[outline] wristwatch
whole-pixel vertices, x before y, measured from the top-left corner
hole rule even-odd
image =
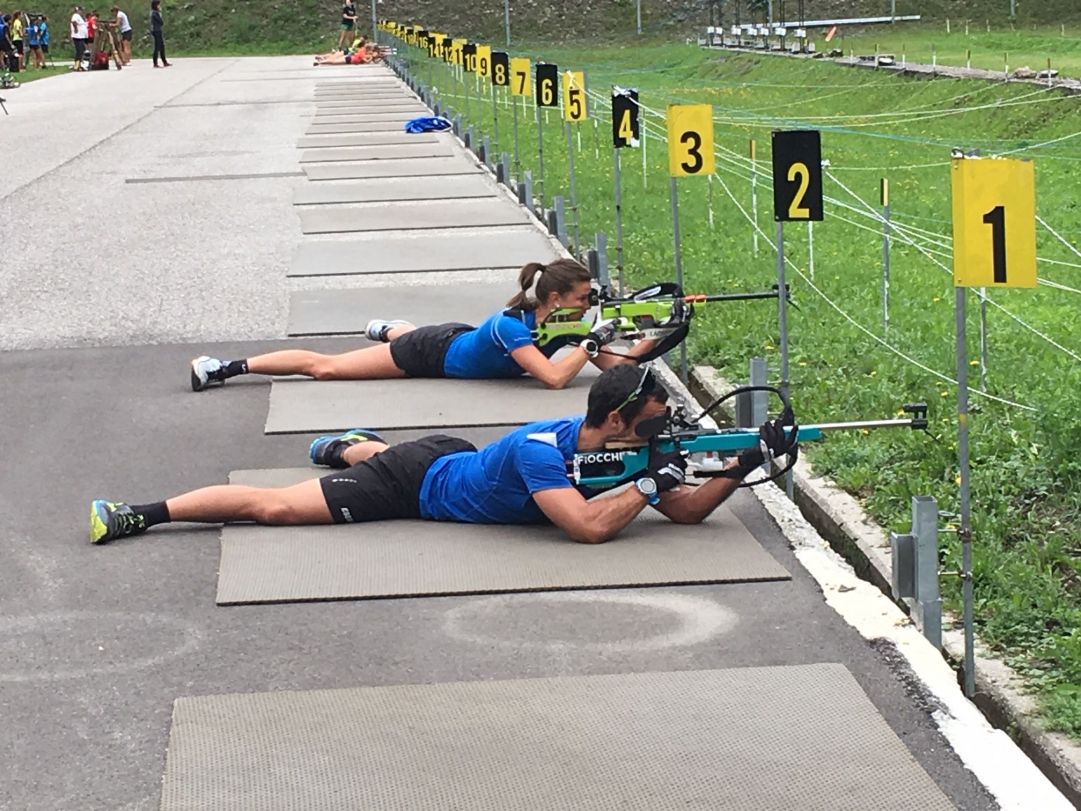
[[[585,351],[590,358],[595,358],[599,353],[599,349],[598,342],[592,338],[585,338],[578,345]]]
[[[647,502],[651,505],[656,505],[660,499],[658,493],[658,486],[655,480],[649,477],[643,477],[635,480],[635,487],[641,494],[647,498]]]

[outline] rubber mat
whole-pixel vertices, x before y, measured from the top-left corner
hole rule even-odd
[[[893,732],[846,668],[839,663],[409,685],[190,697],[175,700],[162,792],[162,811],[205,809],[380,809],[384,811],[512,811],[564,809],[579,811],[798,810],[803,811],[945,811],[954,807]]]
[[[339,163],[309,164],[302,167],[310,180],[354,179],[374,177],[400,177],[471,174],[480,173],[484,171],[476,162],[463,156],[441,157],[418,158],[410,160],[376,160]]]
[[[350,289],[317,289],[291,292],[287,331],[290,336],[362,334],[369,320],[376,317],[408,320],[417,325],[434,324],[446,321],[450,317],[468,323],[479,323],[496,311],[515,293],[515,282],[509,278],[505,284],[470,283],[467,290],[457,285],[444,285]]]
[[[356,147],[366,147],[393,144],[422,144],[437,143],[440,139],[434,134],[398,132],[385,132],[311,136],[304,136],[299,139],[297,146],[301,149],[317,150],[327,148]]]
[[[498,192],[494,185],[481,174],[469,175],[370,179],[359,181],[349,181],[303,182],[297,186],[294,195],[294,205],[309,205],[416,200],[459,200],[467,198],[496,197]]]
[[[301,152],[299,163],[336,162],[347,162],[377,160],[395,160],[450,156],[455,154],[453,147],[447,142],[435,141],[399,144],[312,149]]]
[[[548,238],[535,228],[507,228],[503,229],[484,229],[482,237],[481,232],[413,232],[406,234],[373,233],[370,238],[355,238],[349,241],[307,241],[298,245],[287,275],[292,277],[435,271],[451,271],[498,268],[518,269],[531,261],[546,262],[556,259],[559,255]]]
[[[523,208],[504,199],[493,197],[466,201],[450,200],[407,201],[365,205],[356,207],[340,206],[306,207],[298,210],[302,233],[309,234],[397,230],[421,230],[462,227],[482,227],[527,224],[531,220]]]
[[[323,123],[324,119],[314,119],[312,125],[305,131],[308,136],[362,133],[402,132],[406,118],[402,117],[390,117],[383,120],[371,120],[348,116],[340,121],[332,118]]]
[[[340,112],[341,113],[348,112],[356,114],[379,113],[407,113],[411,115],[419,115],[428,111],[427,107],[417,101],[404,100],[400,101],[380,100],[371,100],[364,102],[358,100],[324,101],[316,100],[316,113]]]
[[[553,526],[476,525],[419,521],[395,521],[308,527],[261,527],[250,524],[223,527],[217,599],[218,605],[300,601],[672,585],[677,584],[783,580],[790,577],[729,510],[722,508],[701,525],[676,525],[652,510],[645,511],[613,541],[602,545],[575,543]],[[273,481],[280,487],[302,480],[295,471],[283,470],[278,477],[260,470],[256,479],[236,471],[229,480],[238,484]],[[330,472],[311,469],[299,472],[309,479]]]
[[[322,381],[279,379],[272,383],[265,432],[269,434],[308,433],[343,430],[359,425],[374,429],[430,428],[434,431],[461,426],[501,425],[514,426],[540,420],[560,418],[585,412],[588,389],[598,373],[588,366],[566,389],[546,390],[541,383],[531,378],[491,380],[409,379],[360,381]],[[448,312],[442,321],[456,320],[454,312]]]

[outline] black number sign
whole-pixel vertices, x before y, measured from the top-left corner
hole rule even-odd
[[[772,136],[772,161],[775,221],[823,221],[823,212],[821,153],[820,133],[816,130],[797,131],[773,131]]]
[[[638,94],[637,90],[614,89],[612,97],[612,114],[613,144],[615,148],[637,147],[640,137]]]
[[[558,69],[556,65],[539,63],[536,67],[535,77],[536,81],[536,105],[543,107],[555,107],[559,106],[558,87]]]
[[[493,85],[500,86],[509,86],[510,81],[509,60],[508,54],[504,52],[492,52],[492,58],[491,75]]]
[[[466,72],[474,72],[476,59],[476,43],[467,43],[462,47],[463,67]]]

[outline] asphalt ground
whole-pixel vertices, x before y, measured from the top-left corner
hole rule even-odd
[[[869,644],[825,605],[821,593],[755,499],[743,493],[731,502],[736,513],[794,580],[779,583],[216,608],[218,529],[171,526],[100,548],[87,544],[88,503],[97,496],[143,503],[224,479],[233,468],[294,467],[305,462],[309,436],[263,436],[269,385],[259,378],[231,381],[224,389],[192,394],[186,364],[196,353],[238,358],[299,342],[282,342],[289,289],[284,272],[300,236],[288,177],[124,183],[124,179],[296,171],[296,144],[311,106],[290,99],[313,96],[306,81],[240,82],[281,68],[285,76],[307,76],[301,57],[275,60],[178,60],[172,71],[151,71],[145,64],[109,78],[130,80],[132,89],[113,100],[127,123],[89,145],[82,136],[51,146],[58,154],[35,157],[38,173],[0,201],[10,268],[0,278],[5,303],[0,320],[0,506],[0,807],[15,809],[140,809],[157,807],[173,700],[181,695],[827,662],[843,662],[923,768],[960,809],[994,808],[993,802],[939,735],[926,704],[890,651]],[[64,109],[72,81],[94,81],[94,74],[36,82],[35,117]],[[90,206],[86,193],[96,179],[112,192]],[[304,340],[303,346],[342,349],[356,342]],[[475,442],[495,438],[497,430],[459,432]],[[31,150],[34,128],[21,123],[16,133]],[[411,284],[446,283],[446,279],[413,274]],[[22,95],[8,99],[14,116],[23,116]],[[845,769],[845,763],[822,762],[822,770]],[[113,114],[96,106],[84,116]]]

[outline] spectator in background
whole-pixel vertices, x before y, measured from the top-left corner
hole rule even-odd
[[[87,25],[79,6],[75,6],[73,12],[70,22],[70,38],[74,47],[75,59],[75,64],[73,69],[79,71],[83,70],[83,61],[86,51]]]
[[[30,24],[27,29],[27,43],[30,50],[32,61],[32,67],[42,69],[45,67],[44,60],[41,49],[40,28],[40,16],[31,17]]]
[[[155,68],[159,67],[158,60],[159,54],[162,62],[161,67],[168,67],[172,65],[166,60],[165,47],[163,33],[163,20],[160,8],[161,4],[160,0],[152,0],[151,5],[151,12],[150,19],[152,36],[154,41],[153,60],[153,64]]]
[[[345,50],[347,43],[353,39],[353,32],[356,24],[357,14],[354,0],[345,0],[343,7],[341,22],[341,30],[338,47],[339,50]]]
[[[115,5],[111,10],[115,18],[120,38],[120,58],[123,65],[128,65],[131,60],[131,45],[133,34],[133,30],[127,15]]]
[[[14,50],[10,37],[10,31],[11,15],[0,15],[0,74],[11,69],[12,65],[15,61]]]
[[[39,30],[42,58],[42,67],[45,68],[45,61],[49,54],[50,34],[47,15],[40,15]]]
[[[22,10],[16,10],[12,15],[10,36],[16,59],[16,66],[13,70],[13,73],[23,69],[25,52],[25,23]]]
[[[96,36],[97,28],[97,12],[91,11],[85,15],[87,28],[87,48],[93,49]]]

